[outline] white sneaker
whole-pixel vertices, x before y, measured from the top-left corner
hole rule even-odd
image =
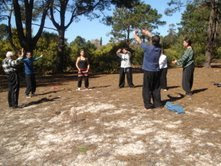
[[[75,89],[78,91],[79,91],[82,89],[80,88]]]
[[[37,95],[34,93],[30,95],[32,96],[30,97],[33,97]]]
[[[26,98],[31,98],[31,96],[30,95],[26,95]]]

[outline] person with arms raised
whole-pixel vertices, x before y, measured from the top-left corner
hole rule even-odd
[[[17,67],[20,63],[23,57],[24,53],[23,48],[22,51],[18,58],[15,60],[13,59],[14,55],[15,54],[11,51],[8,51],[6,54],[6,58],[3,60],[2,65],[4,71],[6,75],[8,82],[8,101],[9,107],[14,109],[17,108],[18,108],[19,88],[20,84],[19,75],[17,69]]]
[[[144,43],[138,35],[137,31],[134,32],[134,37],[136,41],[140,44],[144,52],[143,63],[143,64],[142,68],[144,72],[143,79],[143,88],[142,92],[144,104],[145,108],[148,109],[160,107],[162,107],[161,97],[160,90],[160,77],[159,60],[161,53],[160,41],[160,37],[158,35],[152,36],[152,34],[146,29],[142,29],[142,34],[147,37],[150,41],[151,39],[151,43]],[[152,99],[153,103],[151,101]]]

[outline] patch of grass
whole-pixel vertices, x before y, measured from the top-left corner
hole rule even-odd
[[[77,148],[79,152],[84,153],[85,153],[89,150],[88,149],[86,146],[82,145]]]

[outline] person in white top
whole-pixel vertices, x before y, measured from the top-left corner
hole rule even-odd
[[[163,53],[163,49],[162,51],[159,59],[159,62],[160,74],[161,72],[160,77],[160,83],[161,89],[164,89],[162,90],[167,91],[167,72],[168,68],[167,61],[167,56]]]
[[[119,88],[123,88],[125,84],[125,72],[127,75],[127,82],[130,88],[134,87],[134,85],[132,79],[132,70],[130,58],[131,58],[131,53],[125,48],[121,48],[123,49],[118,49],[116,53],[121,59],[120,73],[119,84]]]

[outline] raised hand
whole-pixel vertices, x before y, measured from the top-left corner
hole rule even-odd
[[[152,34],[146,29],[142,29],[141,33],[142,31],[142,35],[143,34],[149,37],[152,37]]]
[[[21,51],[21,55],[19,56],[23,57],[24,55],[24,48],[22,48]]]
[[[121,49],[119,49],[118,48],[117,53],[121,52]]]
[[[174,60],[173,59],[172,64],[176,64],[177,62],[177,60]]]

